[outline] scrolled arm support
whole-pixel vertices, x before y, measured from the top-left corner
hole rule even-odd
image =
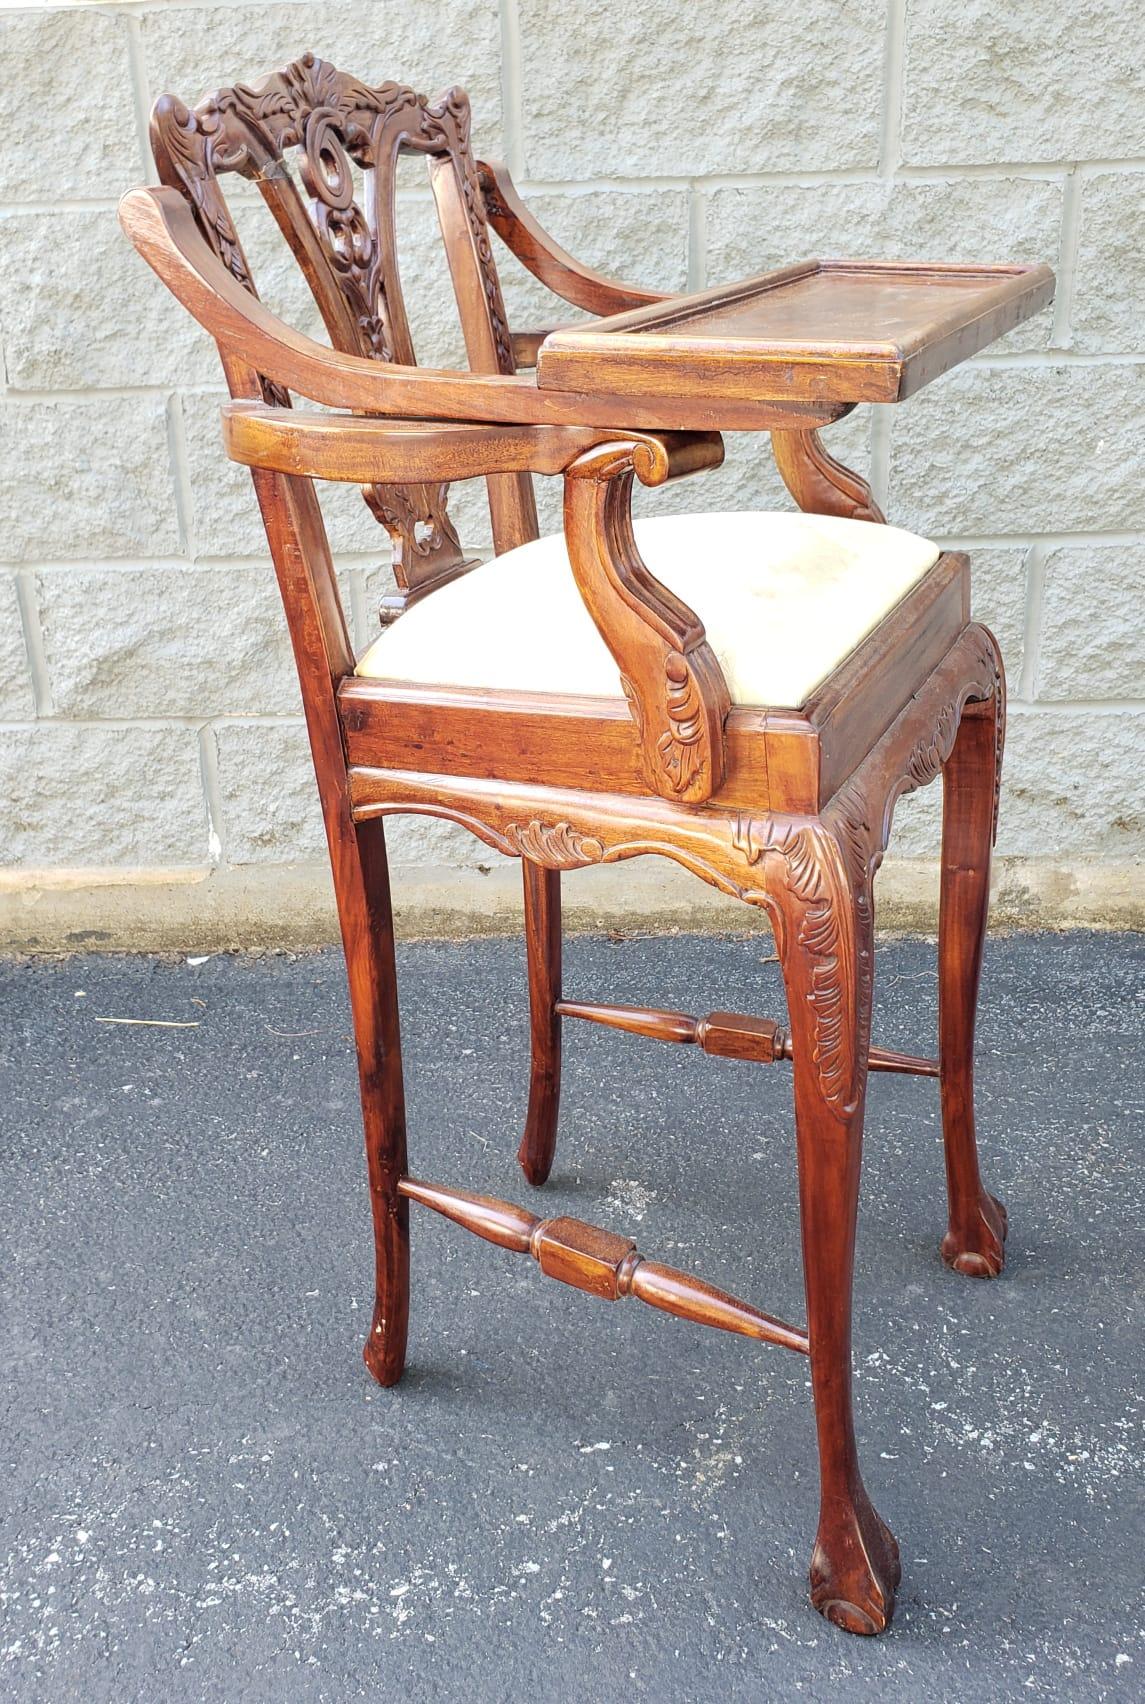
[[[521,264],[558,297],[595,315],[609,315],[668,299],[665,293],[611,279],[578,261],[551,238],[521,200],[503,163],[478,161],[477,170],[488,222]]]
[[[618,439],[584,453],[566,470],[564,511],[566,544],[581,596],[616,662],[640,735],[643,764],[648,781],[662,797],[692,804],[705,802],[721,785],[724,774],[724,724],[731,705],[726,682],[697,615],[655,578],[638,553],[632,527],[631,496],[634,475],[651,487],[722,461],[721,440],[708,434],[683,434],[667,439],[645,434]]]
[[[830,454],[816,430],[772,430],[771,437],[775,462],[786,487],[803,512],[881,523],[885,523],[885,517],[873,496],[869,484]]]

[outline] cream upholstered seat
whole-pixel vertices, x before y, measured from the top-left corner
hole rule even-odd
[[[787,512],[739,512],[667,516],[635,521],[636,542],[649,569],[701,618],[735,704],[797,708],[925,574],[940,555],[935,544],[910,532],[880,524]],[[540,693],[620,697],[620,673],[577,590],[562,534],[553,534],[507,552],[416,603],[360,658],[355,674],[369,678]]]

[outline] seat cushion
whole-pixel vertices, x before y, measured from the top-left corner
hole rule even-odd
[[[874,523],[785,512],[735,512],[665,516],[635,521],[635,540],[651,571],[700,616],[735,704],[797,708],[931,568],[940,554],[934,543],[901,529]],[[579,596],[561,533],[516,548],[480,566],[411,607],[360,659],[355,673],[368,678],[539,693],[620,697],[622,692],[618,668]]]

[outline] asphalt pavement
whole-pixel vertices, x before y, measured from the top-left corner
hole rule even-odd
[[[533,1266],[414,1208],[410,1367],[395,1391],[374,1387],[359,1358],[372,1304],[369,1223],[343,969],[338,954],[164,960],[99,957],[0,965],[3,1269],[0,1278],[0,1694],[15,1700],[571,1700],[612,1701],[1138,1699],[1145,1696],[1141,1426],[1145,937],[1079,934],[990,940],[980,1023],[979,1104],[984,1175],[1010,1209],[1008,1268],[995,1284],[964,1279],[942,1267],[943,1177],[935,1084],[880,1076],[870,1085],[856,1289],[857,1423],[866,1482],[901,1544],[904,1573],[894,1628],[880,1640],[848,1638],[810,1611],[804,1591],[817,1499],[807,1362],[783,1351],[563,1289]],[[493,939],[400,947],[412,1168],[420,1175],[593,1220],[790,1320],[803,1319],[789,1070],[750,1066],[569,1023],[560,1142],[551,1186],[534,1193],[514,1165],[526,1084],[527,1020],[521,943]],[[765,936],[571,940],[565,979],[570,996],[783,1015],[778,971]],[[929,1049],[935,1024],[934,944],[904,939],[880,947],[875,1040],[890,1048]]]

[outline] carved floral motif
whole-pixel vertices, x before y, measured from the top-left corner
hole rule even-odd
[[[579,833],[567,820],[551,824],[535,819],[525,823],[509,823],[504,830],[504,837],[515,851],[535,863],[559,870],[570,869],[600,862],[605,858],[604,844],[595,837]]]
[[[674,791],[681,794],[687,791],[702,764],[703,707],[687,659],[677,652],[669,652],[665,659],[665,703],[668,725],[656,743],[662,766]]]
[[[392,81],[373,88],[309,53],[257,85],[238,85],[218,91],[193,110],[168,95],[156,103],[151,138],[162,178],[188,196],[207,240],[238,282],[257,296],[250,268],[217,178],[230,171],[255,182],[297,221],[310,220],[329,274],[313,287],[335,345],[375,360],[414,363],[393,249],[393,157],[397,148],[453,158],[501,372],[514,371],[510,337],[470,143],[470,109],[464,92],[455,88],[436,102]],[[369,508],[391,534],[398,584],[417,563],[430,573],[462,562],[462,551],[446,509],[447,484],[429,483],[407,487],[374,485],[362,489]],[[355,198],[354,165],[363,170],[374,198],[368,214]],[[289,406],[289,396],[280,386],[262,380],[267,401]],[[294,152],[309,204],[302,202],[287,160]],[[345,311],[335,310],[339,294]]]

